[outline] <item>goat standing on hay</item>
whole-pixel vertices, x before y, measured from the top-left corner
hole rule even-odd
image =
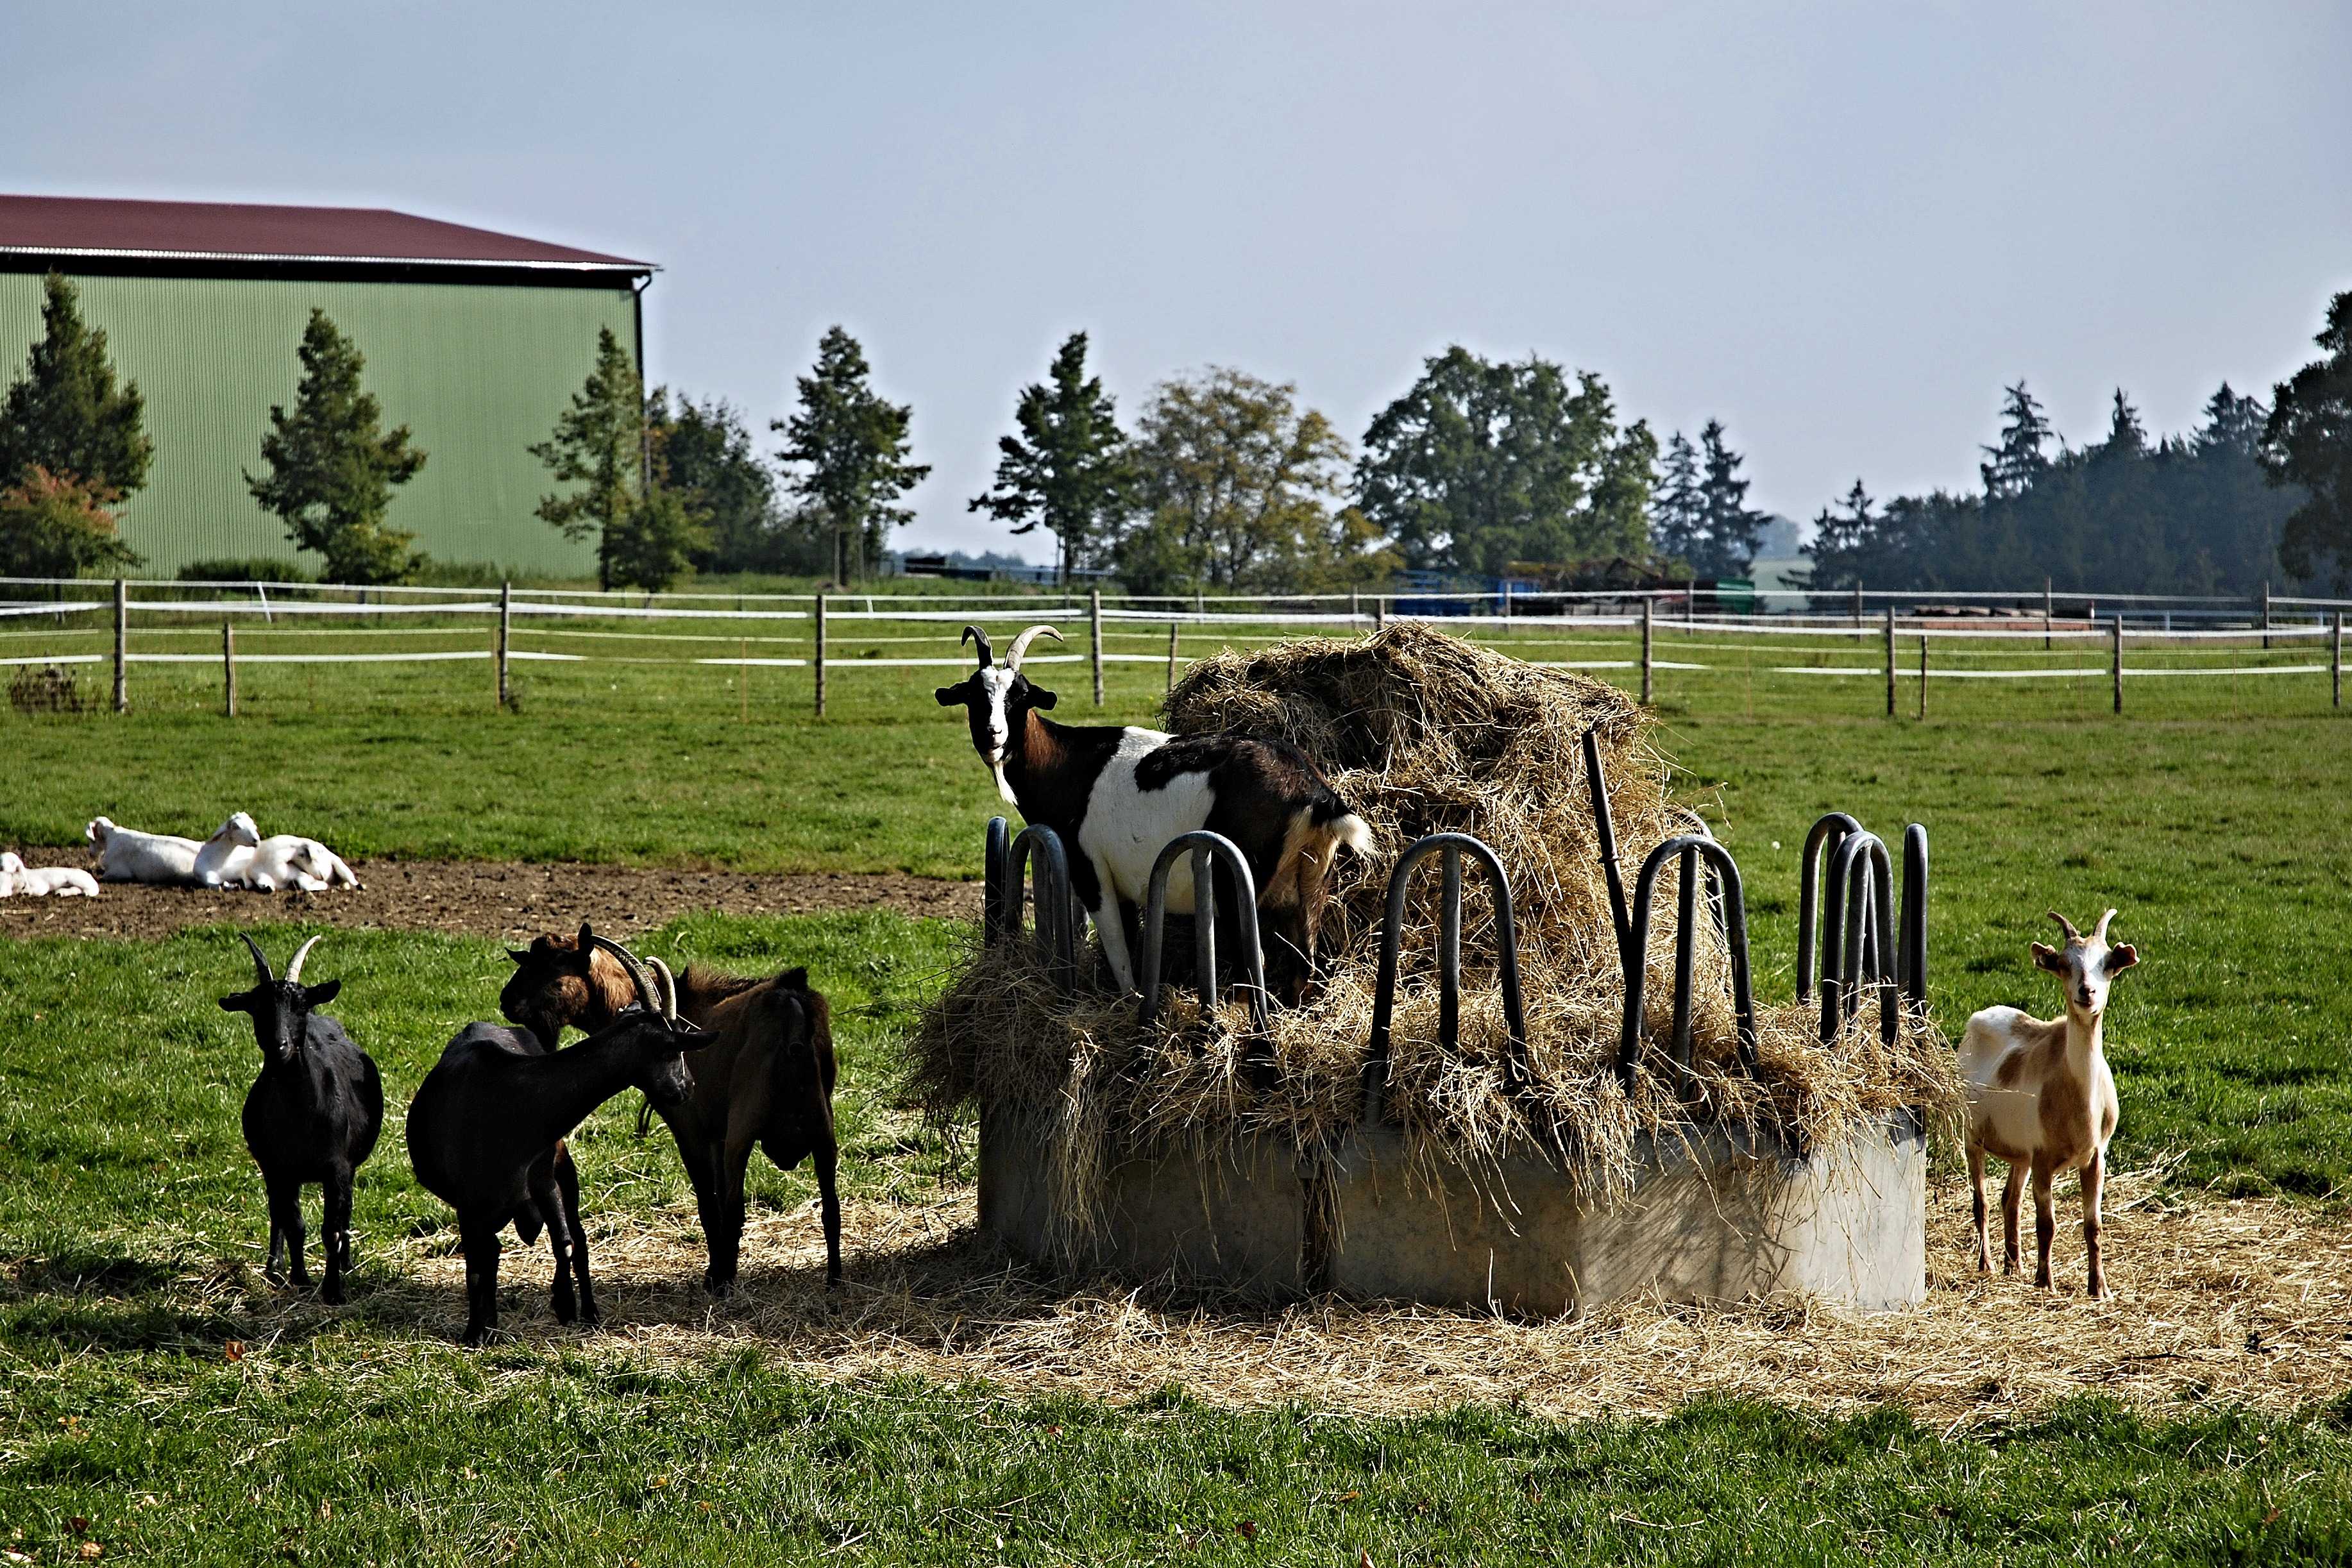
[[[1369,854],[1372,840],[1370,825],[1347,807],[1307,755],[1286,742],[1224,734],[1179,737],[1138,727],[1069,727],[1044,717],[1057,697],[1021,674],[1020,661],[1037,636],[1062,637],[1050,625],[1031,626],[1015,638],[1001,665],[992,664],[987,634],[968,624],[963,639],[977,645],[978,667],[965,681],[935,690],[940,706],[965,706],[975,748],[995,774],[1001,794],[1030,824],[1050,827],[1067,848],[1070,885],[1096,927],[1115,981],[1123,993],[1136,988],[1129,925],[1146,897],[1155,860],[1171,839],[1203,827],[1234,841],[1249,864],[1271,937],[1288,947],[1297,970],[1285,998],[1294,1002],[1314,974],[1314,929],[1324,902],[1326,877],[1339,845]],[[1178,915],[1194,908],[1190,862],[1180,858],[1168,877],[1166,908]]]
[[[577,1180],[563,1144],[575,1126],[604,1102],[634,1085],[659,1108],[680,1103],[691,1088],[682,1052],[700,1048],[706,1038],[676,1017],[635,956],[606,938],[591,938],[620,961],[638,1007],[570,1049],[548,1053],[534,1034],[485,1022],[470,1023],[454,1038],[415,1094],[407,1119],[407,1140],[417,1181],[456,1209],[467,1270],[468,1316],[463,1342],[476,1345],[497,1328],[500,1230],[511,1219],[527,1245],[544,1224],[556,1266],[551,1304],[559,1322],[599,1322],[579,1213]]]
[[[2109,946],[2105,937],[2116,910],[2108,909],[2087,939],[2063,915],[2050,914],[2066,935],[2063,949],[2032,944],[2035,965],[2059,977],[2066,998],[2063,1020],[2042,1020],[2009,1006],[1986,1009],[1969,1018],[1958,1062],[1968,1097],[1967,1154],[1973,1190],[1979,1271],[1990,1272],[1984,1159],[1989,1153],[2009,1162],[2003,1197],[2004,1273],[2020,1271],[2020,1190],[2029,1166],[2037,1207],[2037,1287],[2052,1285],[2050,1257],[2055,1226],[2051,1188],[2054,1176],[2080,1168],[2089,1294],[2106,1296],[2101,1253],[2101,1203],[2105,1150],[2117,1124],[2119,1106],[2114,1080],[2103,1051],[2103,1016],[2113,977],[2138,961],[2131,945]]]
[[[253,957],[256,982],[249,990],[218,998],[223,1010],[247,1012],[263,1054],[263,1065],[243,1104],[242,1127],[249,1149],[263,1175],[271,1225],[266,1276],[278,1282],[281,1252],[288,1257],[295,1288],[309,1289],[299,1194],[303,1186],[317,1182],[323,1191],[324,1303],[343,1301],[342,1279],[352,1266],[351,1214],[355,1171],[371,1155],[380,1134],[383,1101],[377,1066],[335,1019],[313,1010],[339,995],[340,980],[307,987],[300,982],[304,961],[320,938],[314,936],[296,953],[283,979],[275,978],[258,945],[240,932]]]
[[[697,1195],[709,1255],[705,1288],[722,1294],[736,1280],[745,1214],[744,1176],[755,1143],[784,1171],[808,1158],[818,1186],[830,1286],[842,1280],[841,1221],[837,1186],[838,1150],[831,1104],[837,1074],[826,999],[808,986],[805,968],[795,967],[766,979],[743,978],[689,967],[678,982],[674,1009],[709,1037],[688,1068],[692,1087],[682,1103],[656,1107],[671,1130]],[[500,995],[501,1013],[552,1048],[566,1026],[592,1031],[607,1026],[628,1002],[628,978],[584,925],[577,939],[542,935],[527,950],[508,953],[517,967]]]

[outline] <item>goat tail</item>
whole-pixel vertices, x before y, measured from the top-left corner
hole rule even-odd
[[[1371,826],[1362,818],[1350,810],[1328,823],[1328,829],[1336,842],[1342,844],[1360,855],[1369,857],[1372,852],[1374,837]]]

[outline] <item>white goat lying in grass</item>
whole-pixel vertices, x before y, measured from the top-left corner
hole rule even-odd
[[[185,883],[194,880],[196,858],[201,847],[196,841],[171,835],[149,833],[119,827],[102,815],[89,822],[84,837],[99,851],[101,876],[105,881],[157,883]]]
[[[278,835],[263,839],[251,815],[241,811],[233,814],[200,848],[194,869],[194,880],[205,886],[244,886],[264,891],[296,890],[316,892],[336,887],[359,887],[355,875],[340,857],[317,841],[295,835]]]
[[[69,867],[30,867],[14,852],[0,852],[0,896],[21,895],[97,896],[99,890],[97,881],[86,871]]]

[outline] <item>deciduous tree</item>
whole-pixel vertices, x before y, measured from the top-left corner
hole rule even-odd
[[[2325,570],[2339,592],[2352,581],[2352,289],[2335,296],[2316,341],[2324,355],[2276,386],[2262,442],[2262,459],[2273,484],[2300,486],[2305,497],[2287,519],[2280,546],[2280,559],[2290,572],[2314,577]]]
[[[298,353],[302,371],[293,411],[273,404],[260,450],[268,473],[243,476],[255,500],[285,522],[290,542],[324,557],[326,580],[367,584],[400,581],[413,574],[425,558],[408,549],[414,535],[390,528],[386,519],[394,489],[413,478],[426,462],[426,453],[413,446],[407,425],[383,432],[379,401],[361,388],[365,358],[321,309],[312,309]]]
[[[73,578],[88,572],[123,570],[139,565],[142,558],[122,543],[118,535],[112,492],[69,475],[58,476],[37,465],[26,476],[0,491],[0,576]]]

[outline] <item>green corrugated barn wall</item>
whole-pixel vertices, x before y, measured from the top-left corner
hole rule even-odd
[[[74,276],[85,319],[106,331],[117,373],[138,382],[155,453],[148,484],[122,510],[122,533],[152,575],[169,576],[191,559],[263,556],[299,560],[315,572],[317,557],[298,557],[280,523],[251,500],[241,472],[257,466],[270,405],[291,403],[299,382],[298,345],[310,308],[321,308],[365,354],[364,387],[380,400],[386,425],[408,424],[429,461],[395,496],[389,519],[437,560],[493,563],[532,574],[593,575],[593,544],[570,542],[533,514],[552,476],[526,447],[547,438],[557,416],[591,371],[599,327],[609,327],[637,355],[635,305],[628,287]],[[42,275],[0,272],[0,383],[20,380],[39,328]]]

